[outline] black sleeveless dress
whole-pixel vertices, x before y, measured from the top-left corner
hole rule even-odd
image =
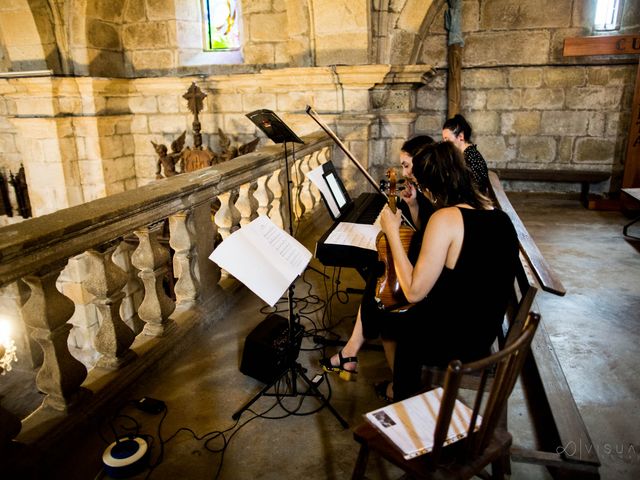
[[[399,329],[404,327],[399,320],[405,313],[398,313],[381,310],[375,298],[376,287],[378,277],[384,273],[384,265],[379,261],[377,265],[372,267],[364,289],[361,304],[361,318],[364,338],[371,339],[381,338],[395,341],[399,335]],[[417,199],[419,208],[418,213],[420,222],[420,226],[414,234],[409,247],[408,256],[414,265],[419,253],[425,228],[431,215],[435,210],[433,206],[422,194],[418,194]],[[399,206],[406,218],[412,218],[405,202],[399,202]]]
[[[505,313],[510,292],[513,286],[518,258],[518,240],[516,232],[508,216],[501,210],[477,210],[460,208],[464,225],[463,243],[455,268],[451,269],[445,267],[429,294],[406,313],[400,320],[406,322],[400,329],[394,367],[394,393],[396,399],[401,399],[420,391],[421,365],[446,366],[451,360],[458,359],[466,363],[489,355],[491,345],[498,334]]]

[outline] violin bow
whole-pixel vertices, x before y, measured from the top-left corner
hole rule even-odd
[[[369,173],[360,163],[347,148],[334,132],[320,119],[318,115],[311,106],[307,105],[306,112],[329,136],[364,175],[371,184],[375,188],[377,192],[381,194],[386,198],[388,203],[389,199],[388,195],[381,189],[377,182],[373,179]],[[412,224],[401,211],[402,218],[409,227],[414,231],[417,231]]]

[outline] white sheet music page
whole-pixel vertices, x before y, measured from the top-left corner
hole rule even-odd
[[[323,177],[323,173],[324,173],[322,165],[320,165],[306,174],[310,181],[318,188],[326,202],[328,207],[332,214],[335,219],[339,216],[340,212],[339,208],[334,199],[330,189]]]
[[[293,237],[277,226],[266,215],[261,215],[249,224],[244,226],[226,238],[212,253],[209,258],[240,281],[268,304],[273,307],[297,276],[303,272],[312,256],[311,252]]]
[[[409,459],[430,452],[434,447],[433,437],[443,392],[442,386],[432,390],[403,400],[365,414],[365,418],[394,444],[402,453],[405,459]],[[453,413],[445,441],[445,446],[466,437],[470,424],[472,410],[460,401],[456,399]],[[478,416],[474,430],[476,432],[482,421],[482,417]]]
[[[333,244],[351,246],[368,249],[376,251],[376,238],[381,229],[377,224],[370,225],[368,224],[361,224],[346,222],[339,222],[324,242],[328,244]]]

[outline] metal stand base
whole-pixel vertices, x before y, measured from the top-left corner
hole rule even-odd
[[[327,398],[319,391],[316,385],[306,375],[306,370],[298,363],[296,362],[281,374],[277,376],[275,380],[268,384],[238,410],[232,415],[232,419],[237,420],[241,415],[245,411],[262,396],[279,396],[294,397],[300,395],[310,395],[319,399],[329,410],[336,418],[345,429],[350,427],[346,421],[329,402]],[[287,393],[269,393],[269,390],[282,378],[287,375],[291,375],[291,385],[292,391]],[[308,388],[305,392],[298,392],[296,383],[298,376],[307,384]]]

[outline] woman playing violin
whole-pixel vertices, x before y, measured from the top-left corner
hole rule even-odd
[[[367,282],[352,334],[341,352],[330,357],[321,359],[320,363],[323,369],[328,372],[338,373],[342,379],[353,380],[357,371],[357,355],[365,340],[381,337],[387,361],[392,371],[395,352],[395,340],[400,324],[392,319],[403,314],[380,311],[375,298],[376,280],[381,273],[374,267],[371,277]],[[423,231],[434,208],[424,195],[419,194],[412,180],[412,158],[426,146],[434,142],[432,138],[425,135],[421,135],[406,141],[402,146],[400,154],[400,163],[403,176],[406,180],[401,196],[402,201],[399,206],[406,218],[410,219],[417,231],[409,249],[409,257],[415,260],[418,254]],[[384,382],[376,386],[379,395],[386,399],[391,401],[392,390],[389,382]]]
[[[390,246],[396,272],[403,292],[409,302],[416,303],[399,320],[403,325],[398,330],[393,372],[393,392],[395,400],[401,400],[421,390],[421,370],[423,365],[445,366],[455,358],[464,362],[476,360],[489,354],[490,347],[497,335],[505,313],[509,292],[515,277],[515,267],[518,260],[518,238],[510,219],[503,211],[492,208],[490,200],[479,192],[459,150],[448,141],[426,147],[412,157],[412,174],[421,192],[429,197],[437,209],[428,220],[417,260],[413,264],[400,244],[399,234],[400,216],[385,207],[381,214],[381,226]]]

